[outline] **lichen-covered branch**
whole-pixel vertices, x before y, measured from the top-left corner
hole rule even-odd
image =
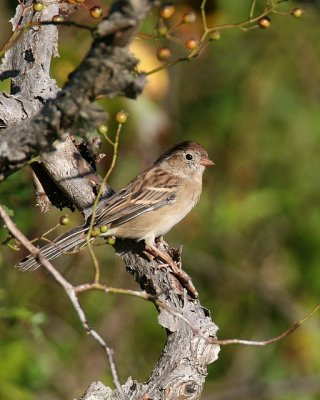
[[[105,121],[106,115],[104,111],[93,104],[97,96],[102,95],[112,97],[116,95],[124,95],[131,98],[136,98],[141,92],[145,83],[145,78],[143,74],[136,74],[135,69],[137,61],[128,51],[128,47],[138,27],[141,20],[145,17],[153,2],[152,0],[126,1],[116,1],[107,19],[103,20],[96,30],[90,51],[76,70],[71,74],[65,87],[53,98],[46,94],[47,101],[38,114],[34,115],[35,108],[27,109],[26,105],[18,115],[24,120],[17,125],[10,126],[0,134],[0,181],[24,165],[33,157],[51,150],[53,142],[62,136],[66,131],[73,130],[81,135]],[[33,41],[28,41],[27,49],[23,49],[24,57],[32,63],[37,64],[36,53],[32,51]],[[2,73],[7,76],[14,73],[20,75],[18,67],[6,60]],[[3,116],[8,113],[3,108],[4,112],[0,112],[0,120],[4,124],[11,123]],[[17,80],[17,87],[13,93],[22,92]],[[56,29],[47,25],[38,29]],[[53,53],[52,47],[47,55],[50,59]],[[9,50],[15,53],[15,46]],[[38,79],[33,74],[33,80]],[[29,32],[33,33],[33,27]],[[42,40],[41,35],[37,39]]]

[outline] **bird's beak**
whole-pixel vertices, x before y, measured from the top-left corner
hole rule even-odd
[[[215,164],[214,162],[207,158],[202,158],[204,159],[201,159],[199,163],[200,163],[200,165],[207,167],[214,166]]]

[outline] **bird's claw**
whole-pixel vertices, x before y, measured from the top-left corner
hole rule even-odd
[[[193,298],[198,298],[198,294],[188,274],[182,270],[181,265],[181,261],[174,261],[169,254],[164,253],[157,248],[156,246],[152,245],[146,245],[146,251],[144,251],[148,258],[153,257],[151,260],[155,259],[157,257],[161,259],[165,263],[158,264],[158,268],[162,269],[163,268],[170,267],[172,273],[180,283],[189,293]]]

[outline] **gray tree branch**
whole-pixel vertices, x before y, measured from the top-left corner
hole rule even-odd
[[[102,21],[95,32],[91,48],[79,67],[71,74],[64,88],[53,98],[48,99],[38,114],[34,115],[34,109],[29,110],[23,107],[20,113],[23,121],[4,130],[0,136],[0,181],[24,165],[33,157],[51,150],[54,141],[62,137],[67,130],[74,130],[79,135],[84,135],[88,130],[96,127],[106,119],[105,111],[93,104],[97,96],[103,96],[113,97],[117,95],[124,95],[131,98],[136,98],[141,92],[145,83],[144,74],[136,74],[135,69],[137,61],[128,50],[128,46],[140,23],[150,8],[153,0],[123,1],[116,1],[107,19]],[[33,41],[28,40],[28,44],[19,53],[24,55],[24,64],[27,62],[36,63],[35,55],[32,50]],[[3,70],[2,74],[6,76],[15,73],[20,77],[22,73],[18,66],[14,66],[6,60],[5,66],[11,66],[11,70]],[[13,93],[14,95],[18,90],[23,96],[23,91],[18,84]],[[5,111],[0,113],[0,120],[8,122],[4,117]],[[48,52],[50,56],[54,53],[52,48]],[[45,29],[53,27],[45,26],[40,28]],[[42,41],[41,33],[37,39]],[[11,51],[16,54],[15,46]],[[35,74],[32,79],[38,79]],[[51,38],[52,40],[56,43],[55,38]]]
[[[59,186],[77,208],[85,213],[95,196],[95,187],[102,180],[74,150],[70,140],[60,141],[53,147],[54,140],[63,138],[66,131],[70,130],[80,135],[105,120],[106,114],[92,104],[98,95],[114,96],[123,95],[133,98],[137,97],[142,90],[145,83],[145,77],[135,72],[136,61],[128,51],[128,46],[139,26],[140,21],[145,17],[153,1],[141,0],[120,0],[115,2],[108,17],[97,28],[90,51],[78,68],[73,72],[63,90],[59,92],[53,81],[44,77],[41,84],[42,92],[38,103],[30,81],[23,79],[23,74],[28,72],[27,63],[36,64],[40,58],[34,54],[41,53],[41,41],[47,41],[46,63],[41,72],[48,75],[50,60],[55,51],[56,41],[55,27],[51,26],[41,27],[32,31],[31,38],[24,35],[20,40],[20,57],[13,63],[8,54],[1,74],[13,74],[17,69],[17,80],[13,82],[14,92],[10,95],[3,95],[0,99],[0,120],[9,127],[0,134],[0,181],[24,165],[31,157],[41,154],[44,167],[48,174]],[[206,337],[215,337],[217,327],[211,320],[209,312],[202,307],[199,300],[191,297],[167,268],[160,268],[156,261],[151,262],[145,257],[142,245],[131,241],[117,241],[115,247],[116,252],[124,261],[127,269],[146,292],[154,295],[173,312],[163,308],[159,309],[159,322],[166,330],[168,336],[166,345],[149,379],[144,383],[138,383],[131,378],[121,387],[128,399],[199,399],[202,391],[207,371],[207,365],[217,358],[219,346],[211,344],[198,334],[199,329]],[[119,399],[119,391],[107,388],[100,383],[94,383],[81,399]],[[6,113],[13,103],[21,109],[17,117],[9,117],[16,112]],[[180,250],[170,249],[171,253],[176,260],[180,262]],[[71,184],[73,176],[80,183],[81,191]],[[192,329],[183,319],[187,319],[196,329]],[[11,52],[11,57],[16,56],[15,46]],[[179,318],[173,313],[178,313],[183,318]],[[59,157],[62,162],[56,162]],[[34,66],[34,70],[40,71]]]

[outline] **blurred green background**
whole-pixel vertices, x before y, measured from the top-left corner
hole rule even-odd
[[[245,32],[235,29],[221,31],[221,40],[212,43],[202,55],[190,63],[182,63],[150,77],[150,83],[138,101],[116,99],[101,102],[110,113],[110,136],[115,132],[114,114],[123,107],[130,113],[129,120],[123,129],[117,165],[111,179],[112,187],[119,189],[144,168],[164,149],[179,141],[189,139],[197,141],[205,146],[217,166],[205,173],[203,196],[197,208],[165,237],[171,245],[184,244],[184,268],[192,277],[204,306],[211,310],[213,319],[219,327],[219,338],[265,339],[278,334],[310,311],[320,300],[320,47],[319,2],[285,2],[280,9],[289,13],[293,7],[302,6],[306,12],[300,20],[291,16],[273,15],[270,30],[255,29]],[[99,346],[84,332],[67,297],[57,284],[41,269],[33,273],[21,273],[12,266],[25,255],[0,246],[0,399],[68,399],[79,397],[93,380],[112,384],[106,358]],[[282,341],[264,348],[235,345],[222,348],[218,361],[211,365],[202,399],[226,400],[237,399],[310,400],[320,399],[320,321],[318,313],[293,334]],[[158,325],[156,311],[152,305],[138,299],[92,292],[80,296],[89,320],[115,351],[117,364],[122,383],[130,375],[142,382],[147,379],[165,342],[165,333]],[[43,215],[36,209],[30,170],[25,168],[0,185],[0,198],[14,213],[14,220],[28,237],[34,238],[56,224],[62,212],[55,210]],[[60,28],[60,57],[52,62],[52,75],[62,85],[70,71],[77,66],[88,48],[90,39],[86,33],[70,28]],[[97,247],[97,255],[102,266],[102,281],[111,286],[125,288],[138,288],[110,246]],[[208,17],[210,25],[243,21],[247,18],[251,1],[221,1],[208,1]],[[55,262],[71,282],[78,283],[90,281],[94,273],[88,254],[84,251],[79,254],[63,257]],[[151,69],[156,65],[154,45],[142,40],[136,40],[133,49],[143,60],[142,68]],[[0,20],[1,46],[10,35],[9,18],[14,14],[15,2],[2,0]],[[200,18],[196,23],[179,31],[182,41],[192,37],[199,38]],[[199,1],[176,3],[178,16],[192,9],[198,13]],[[71,18],[92,24],[85,8]],[[111,148],[105,145],[107,156],[100,166],[101,172],[106,171],[111,158]],[[183,46],[170,44],[174,57],[185,53]],[[81,216],[68,212],[73,224],[81,224]],[[150,32],[156,18],[151,15],[144,28]],[[1,82],[0,90],[8,90],[9,82]],[[0,240],[7,236],[1,225]]]

